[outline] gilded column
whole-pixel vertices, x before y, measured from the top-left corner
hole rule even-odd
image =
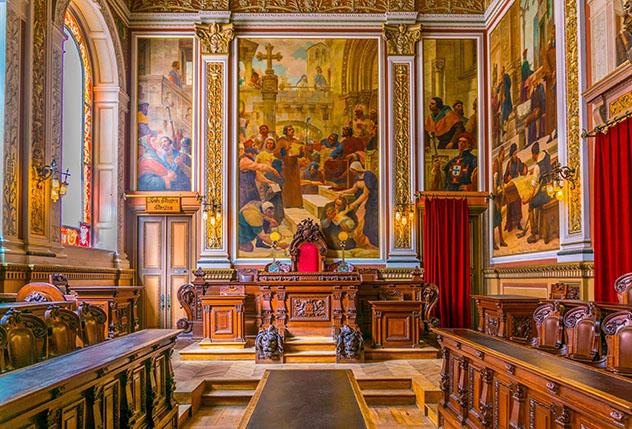
[[[557,60],[563,65],[564,73],[557,74],[564,77],[560,90],[562,95],[560,99],[565,99],[565,108],[561,109],[560,119],[565,127],[560,127],[562,136],[566,137],[566,145],[560,149],[561,163],[575,169],[576,182],[574,187],[567,187],[566,205],[561,215],[561,249],[558,255],[558,260],[566,262],[582,260],[592,260],[592,253],[589,228],[589,200],[588,189],[586,185],[588,178],[586,165],[588,160],[587,145],[581,141],[581,127],[586,118],[586,112],[581,94],[585,88],[585,71],[581,66],[583,60],[584,50],[581,45],[581,36],[586,33],[580,28],[582,21],[581,17],[580,0],[565,0],[563,13],[561,14],[562,25],[558,24],[558,38],[562,37],[560,45],[564,46],[564,58]]]
[[[228,213],[228,166],[227,162],[228,150],[228,99],[228,85],[227,72],[230,47],[234,35],[233,24],[209,23],[211,24],[196,24],[195,31],[202,49],[202,76],[201,80],[203,89],[202,113],[203,159],[202,169],[203,193],[206,197],[207,213],[202,217],[203,233],[201,254],[198,266],[228,266],[228,225],[226,220]]]
[[[20,90],[25,74],[20,60],[24,42],[22,29],[26,24],[26,12],[18,2],[10,1],[5,4],[6,10],[6,46],[0,46],[5,55],[5,69],[0,71],[4,76],[4,104],[0,109],[4,108],[3,114],[0,118],[1,123],[0,138],[2,153],[3,196],[1,201],[2,207],[2,244],[5,254],[20,248],[19,241],[19,217],[22,213],[20,202],[19,178],[21,173],[20,166],[21,155],[20,150],[22,130],[24,125],[20,119],[24,101]]]
[[[31,74],[31,121],[29,155],[29,160],[25,164],[29,170],[28,180],[25,184],[27,189],[28,207],[26,215],[27,221],[27,230],[25,236],[27,244],[26,249],[28,253],[47,256],[51,254],[48,246],[50,242],[48,213],[50,209],[50,198],[47,199],[49,182],[37,184],[38,175],[34,167],[40,167],[51,162],[47,146],[48,138],[47,126],[48,122],[46,107],[49,96],[50,76],[48,72],[50,68],[49,29],[51,25],[51,3],[44,0],[34,0],[32,11],[32,51]]]
[[[416,165],[414,153],[415,141],[414,69],[417,43],[421,37],[421,28],[419,24],[413,25],[401,24],[397,26],[384,25],[383,32],[387,48],[388,62],[388,85],[387,104],[389,111],[389,133],[388,138],[390,151],[389,182],[389,208],[387,218],[390,234],[387,262],[392,265],[418,265],[414,213],[414,188],[416,181]]]

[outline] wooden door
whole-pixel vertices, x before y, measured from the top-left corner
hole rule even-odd
[[[139,281],[145,288],[145,328],[168,328],[175,327],[177,319],[184,317],[184,313],[179,307],[177,300],[177,291],[180,285],[188,282],[192,256],[191,218],[182,216],[173,217],[163,216],[140,216],[138,220],[138,249],[137,262]]]

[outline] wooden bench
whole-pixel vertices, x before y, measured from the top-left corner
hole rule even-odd
[[[41,428],[57,427],[94,428],[177,428],[177,406],[174,399],[175,384],[170,358],[179,330],[157,330],[140,331],[46,361],[34,366],[17,370],[0,376],[0,427],[20,428],[24,427]]]
[[[439,407],[439,426],[448,429],[468,427],[475,428],[623,428],[632,425],[632,381],[552,354],[543,353],[503,339],[466,329],[436,329],[443,354],[443,364],[440,382],[442,397]]]
[[[74,303],[61,302],[59,303],[13,303],[9,309],[7,304],[0,304],[1,315],[0,322],[0,373],[28,366],[44,360],[69,353],[80,347],[85,347],[104,341],[104,330],[106,315],[101,309],[82,302],[74,312],[67,307],[74,307]]]

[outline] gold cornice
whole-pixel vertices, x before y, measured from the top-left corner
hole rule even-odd
[[[565,0],[565,27],[564,32],[566,39],[566,95],[567,125],[567,164],[577,172],[577,177],[581,177],[580,164],[580,121],[579,110],[580,106],[579,79],[579,70],[578,26],[578,13],[576,0]],[[573,234],[582,232],[582,181],[578,180],[575,187],[569,190],[567,201],[568,207],[568,232]]]
[[[632,110],[632,93],[629,92],[624,94],[612,101],[609,105],[609,118],[613,118],[617,116],[622,113]]]
[[[197,23],[195,26],[195,32],[200,41],[202,48],[202,52],[205,54],[221,54],[228,55],[230,48],[230,44],[234,37],[234,31],[233,24],[227,24],[211,23],[207,24]]]
[[[387,51],[387,55],[403,55],[414,56],[416,52],[416,44],[421,38],[421,24],[401,24],[397,25],[383,25],[383,36],[386,41]]]
[[[527,278],[531,279],[542,278],[579,278],[584,279],[593,277],[594,264],[591,262],[583,262],[579,263],[546,264],[531,266],[495,267],[484,269],[483,274],[485,279],[497,279],[518,278],[523,279]]]
[[[130,0],[130,10],[134,13],[196,13],[202,11],[229,11],[235,13],[347,13],[356,14],[406,12],[418,12],[426,14],[484,14],[490,0],[453,0],[447,1],[425,0],[289,0],[180,0],[176,1],[160,0]]]

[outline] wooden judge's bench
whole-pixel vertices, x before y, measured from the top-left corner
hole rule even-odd
[[[436,286],[423,283],[420,270],[416,270],[399,279],[382,279],[378,269],[358,269],[347,263],[325,264],[327,249],[324,239],[316,223],[308,219],[299,224],[295,236],[290,245],[291,265],[280,262],[269,263],[264,270],[248,269],[238,270],[235,278],[228,281],[211,280],[202,269],[196,270],[194,283],[181,286],[177,296],[188,317],[178,321],[178,327],[191,333],[193,339],[201,340],[201,344],[246,345],[248,337],[253,338],[261,331],[273,325],[283,338],[300,337],[324,337],[335,338],[345,325],[362,332],[364,338],[371,338],[372,347],[419,347],[429,340],[430,328],[439,324],[432,314],[439,296]],[[319,271],[301,272],[301,266],[317,266]],[[310,255],[318,260],[305,262],[301,255]]]

